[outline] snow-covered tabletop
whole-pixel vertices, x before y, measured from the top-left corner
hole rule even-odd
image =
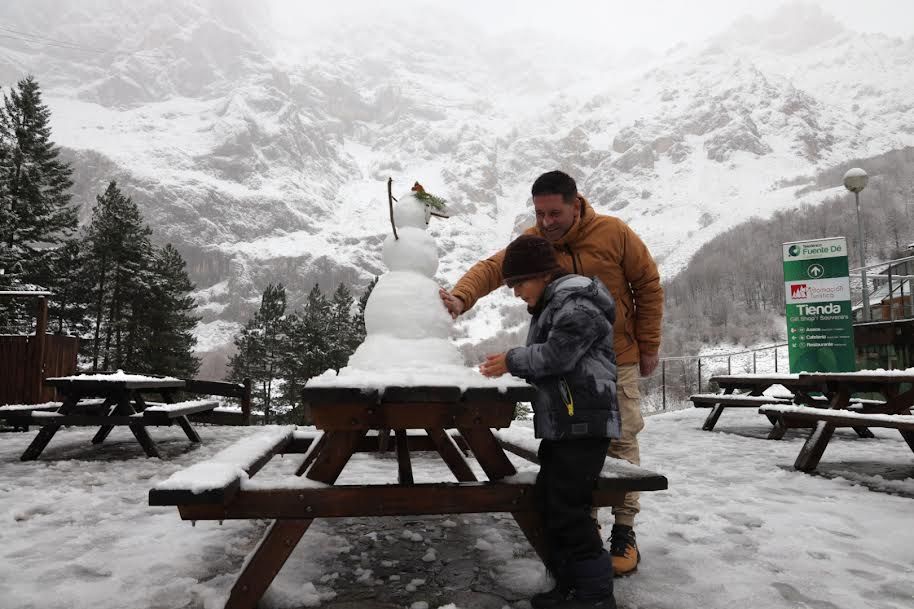
[[[64,390],[69,388],[80,389],[95,389],[107,386],[132,389],[180,388],[186,384],[183,380],[173,377],[160,377],[125,373],[120,370],[114,373],[84,374],[61,377],[53,377],[45,379],[45,384]]]

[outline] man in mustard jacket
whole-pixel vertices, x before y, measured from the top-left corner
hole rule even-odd
[[[663,293],[656,264],[642,240],[621,219],[596,213],[584,197],[578,194],[575,180],[561,171],[552,171],[538,177],[531,188],[537,224],[525,232],[546,238],[553,244],[560,265],[568,272],[599,278],[610,291],[616,302],[616,318],[614,326],[614,345],[618,367],[618,399],[621,417],[622,436],[610,445],[609,456],[640,464],[640,456],[637,436],[644,424],[640,408],[639,376],[649,376],[658,365],[663,301]],[[451,292],[441,289],[440,295],[449,312],[455,318],[472,307],[479,299],[503,285],[502,269],[503,249],[489,258],[476,263],[457,283]],[[635,516],[640,510],[638,493],[628,493],[623,504],[613,507],[614,524],[609,541],[615,573],[622,576],[634,572],[640,559],[633,527]]]

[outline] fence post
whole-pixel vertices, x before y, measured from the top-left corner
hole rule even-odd
[[[728,369],[727,367],[728,373],[728,375],[732,374],[731,361],[732,356],[730,356],[728,355],[727,359],[728,365]]]
[[[252,391],[252,382],[250,378],[246,378],[242,380],[243,390],[243,394],[241,398],[241,406],[244,423],[246,425],[251,425],[251,413]]]
[[[701,363],[701,359],[699,356],[698,361],[698,388],[697,393],[701,393],[701,384],[702,378]]]
[[[890,315],[890,319],[893,323],[895,320],[894,302],[893,293],[892,270],[891,263],[888,267],[888,299]],[[883,308],[883,320],[884,318],[884,306]]]
[[[899,282],[900,292],[901,312],[902,318],[906,318],[905,306],[904,279]],[[905,261],[905,269],[901,272],[906,276],[910,274],[907,267],[908,263]],[[911,280],[908,279],[910,285]]]
[[[662,407],[664,411],[666,408],[666,381],[665,360],[661,360],[662,389]]]
[[[754,375],[757,371],[757,352],[753,350],[753,373]]]
[[[774,370],[776,374],[778,371],[778,347],[774,347]]]

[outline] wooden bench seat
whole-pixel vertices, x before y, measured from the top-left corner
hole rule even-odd
[[[664,476],[625,461],[607,457],[593,496],[593,506],[600,507],[616,505],[623,500],[626,493],[634,491],[643,491],[664,490],[668,488],[668,481]],[[505,450],[538,465],[539,463],[537,455],[539,441],[531,436],[520,435],[508,428],[494,432],[501,445]],[[525,482],[531,486],[535,480],[535,472],[525,471],[505,480],[517,483]]]
[[[219,406],[219,402],[214,400],[193,400],[174,403],[166,403],[148,402],[146,408],[142,413],[144,420],[148,422],[152,422],[156,421],[166,425],[168,421],[181,417],[211,411]]]
[[[694,394],[689,398],[693,403],[696,408],[712,408],[717,405],[723,405],[729,407],[756,407],[766,404],[788,404],[792,403],[792,398],[773,396],[755,396],[740,394]]]
[[[807,472],[814,471],[828,443],[822,441],[822,436],[830,437],[834,429],[840,427],[851,427],[857,429],[874,427],[898,430],[910,449],[914,452],[914,417],[910,414],[874,414],[854,410],[822,409],[804,406],[767,406],[759,409],[762,414],[779,417],[780,425],[785,427],[793,425],[797,422],[813,423],[815,427],[800,452],[794,464],[795,469]]]
[[[712,431],[725,408],[731,407],[744,408],[748,407],[755,408],[768,404],[789,404],[793,402],[790,398],[778,396],[755,395],[728,393],[709,393],[705,394],[694,394],[689,398],[695,408],[710,408],[711,410],[701,428],[706,431]],[[770,419],[773,425],[775,420]]]
[[[895,429],[910,431],[914,431],[914,416],[908,415],[871,414],[856,410],[834,410],[792,405],[788,406],[771,405],[759,408],[760,414],[777,416],[800,421],[823,421],[831,423],[838,427],[856,427],[860,426]]]
[[[306,461],[322,435],[280,430],[269,430],[247,437],[208,460],[177,472],[149,492],[149,504],[155,506],[177,505],[184,520],[263,518],[307,518],[497,512],[506,511],[506,505],[513,512],[536,511],[532,491],[537,471],[529,469],[498,481],[410,484],[408,493],[402,493],[403,485],[326,485],[301,478],[289,485],[278,483],[249,483],[243,488],[240,471],[244,471],[250,480],[275,454],[306,453]],[[628,491],[664,490],[669,486],[666,477],[627,462],[608,458],[594,492],[594,506],[609,506],[619,502]],[[536,463],[536,440],[522,444],[499,438],[503,448]]]

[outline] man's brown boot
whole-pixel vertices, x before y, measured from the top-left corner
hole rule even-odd
[[[611,532],[610,543],[610,552],[615,576],[624,576],[632,574],[636,571],[641,558],[637,545],[635,532],[631,526],[623,525],[614,525]]]

